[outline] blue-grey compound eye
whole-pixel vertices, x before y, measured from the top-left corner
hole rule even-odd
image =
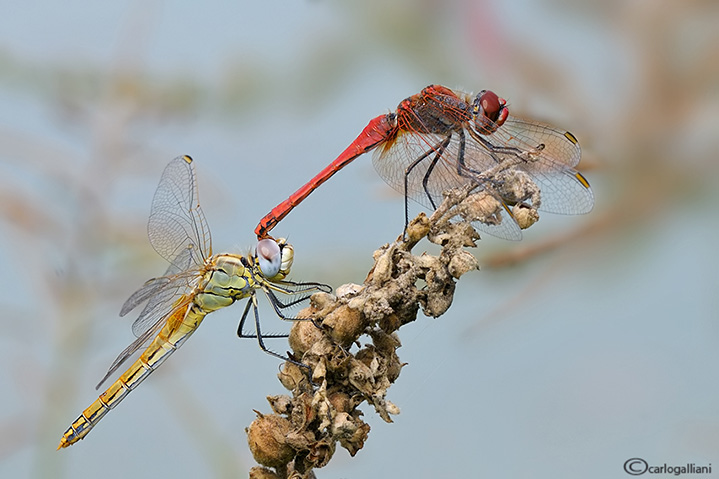
[[[270,278],[274,277],[279,273],[282,261],[281,252],[280,248],[274,240],[267,238],[259,241],[257,245],[255,254],[258,261],[260,270],[265,277]]]

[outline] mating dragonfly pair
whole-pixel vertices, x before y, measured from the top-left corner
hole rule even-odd
[[[283,240],[270,237],[269,232],[295,207],[324,182],[357,157],[374,149],[374,165],[386,182],[405,196],[405,228],[408,221],[408,200],[412,199],[434,210],[441,203],[443,193],[453,188],[468,187],[494,199],[498,206],[491,216],[476,219],[473,223],[478,229],[498,237],[513,240],[521,239],[521,228],[510,206],[564,214],[582,214],[592,210],[594,199],[588,181],[573,168],[580,162],[580,147],[571,133],[534,122],[511,118],[506,102],[491,91],[483,91],[474,96],[434,84],[401,102],[396,111],[372,119],[354,142],[321,172],[266,215],[254,229],[259,241],[252,255],[212,254],[210,232],[199,204],[196,180],[191,157],[177,157],[165,169],[154,197],[148,227],[149,238],[154,249],[171,264],[163,276],[149,280],[124,303],[120,316],[145,303],[132,328],[137,339],[118,356],[97,388],[136,352],[150,342],[138,359],[72,423],[63,436],[58,449],[69,446],[84,438],[97,423],[148,376],[197,329],[206,315],[242,299],[249,299],[240,320],[238,336],[256,338],[262,351],[287,360],[266,347],[262,338],[281,336],[262,334],[256,293],[263,291],[279,317],[288,320],[297,320],[285,314],[285,310],[306,300],[315,292],[331,292],[329,285],[312,282],[295,282],[287,280],[293,260],[293,248]],[[508,185],[508,179],[519,175],[534,186],[519,194]],[[245,332],[245,325],[251,309],[255,332]]]

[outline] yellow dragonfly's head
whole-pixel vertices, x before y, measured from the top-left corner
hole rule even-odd
[[[286,239],[280,238],[276,240],[269,238],[265,238],[258,242],[255,253],[259,268],[263,276],[271,281],[279,281],[284,279],[289,274],[294,258],[294,251],[292,246],[286,242]]]

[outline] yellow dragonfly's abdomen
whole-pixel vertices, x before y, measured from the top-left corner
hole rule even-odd
[[[57,449],[67,447],[83,439],[98,422],[112,409],[116,406],[189,337],[198,327],[207,314],[221,308],[229,306],[235,301],[251,295],[253,288],[259,287],[244,264],[241,255],[223,254],[209,258],[204,267],[205,271],[195,290],[177,300],[175,308],[169,315],[160,331],[138,359],[81,414],[65,432]]]
[[[194,332],[207,314],[190,301],[189,305],[185,300],[183,305],[177,308],[168,319],[165,325],[139,358],[71,424],[61,439],[58,449],[70,446],[85,437],[90,431],[109,411],[115,407],[134,389],[145,379]]]

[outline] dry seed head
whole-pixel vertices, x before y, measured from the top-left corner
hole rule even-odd
[[[305,462],[309,468],[310,467],[320,468],[326,465],[334,454],[336,448],[334,440],[324,439],[314,443],[309,447],[309,451],[305,458]]]
[[[289,396],[285,395],[278,395],[274,396],[269,396],[266,398],[270,404],[271,408],[276,414],[287,415],[291,413],[292,409],[292,400]]]
[[[458,216],[472,221],[499,222],[503,206],[495,197],[483,191],[466,198],[467,188],[459,188],[440,207],[429,221],[424,214],[409,225],[404,240],[385,245],[374,253],[375,264],[362,286],[352,284],[339,287],[334,295],[319,293],[312,296],[312,307],[302,312],[303,317],[317,318],[318,329],[309,321],[296,322],[288,340],[296,358],[309,367],[311,372],[290,362],[285,364],[279,376],[283,385],[292,391],[292,397],[280,396],[269,398],[273,411],[287,417],[282,422],[279,416],[260,417],[248,430],[248,439],[258,443],[250,446],[258,462],[276,467],[281,477],[311,478],[313,468],[322,467],[330,460],[338,443],[353,455],[363,447],[371,427],[361,420],[363,412],[358,408],[365,402],[372,407],[388,424],[401,409],[386,398],[388,389],[398,377],[403,366],[397,354],[400,343],[395,331],[405,324],[415,320],[421,305],[426,315],[439,316],[451,305],[456,279],[478,266],[475,258],[462,248],[475,246],[478,234],[467,221],[449,222]],[[442,247],[440,256],[412,255],[412,247],[424,236]],[[275,420],[279,435],[261,434],[263,423]],[[363,333],[371,337],[372,343],[361,346],[356,341]],[[360,347],[355,353],[353,343]],[[455,206],[463,200],[462,208]]]
[[[394,415],[399,415],[400,411],[399,407],[395,405],[395,404],[388,400],[386,400],[385,403],[386,408],[388,413]]]
[[[381,248],[375,251],[373,255],[375,262],[375,264],[368,278],[372,278],[370,282],[365,284],[371,284],[378,287],[387,282],[391,279],[393,268],[392,256],[396,248],[395,244],[391,245],[385,245]]]
[[[327,370],[325,357],[320,357],[320,360],[316,364],[312,371],[312,380],[315,384],[323,382],[326,376]]]
[[[356,420],[358,424],[356,426],[352,434],[348,437],[341,437],[339,440],[341,445],[353,456],[362,448],[368,436],[370,430],[370,426],[362,421]]]
[[[526,171],[514,169],[509,169],[496,176],[501,182],[500,195],[506,203],[520,205],[529,201],[534,209],[541,207],[541,192],[539,188]]]

